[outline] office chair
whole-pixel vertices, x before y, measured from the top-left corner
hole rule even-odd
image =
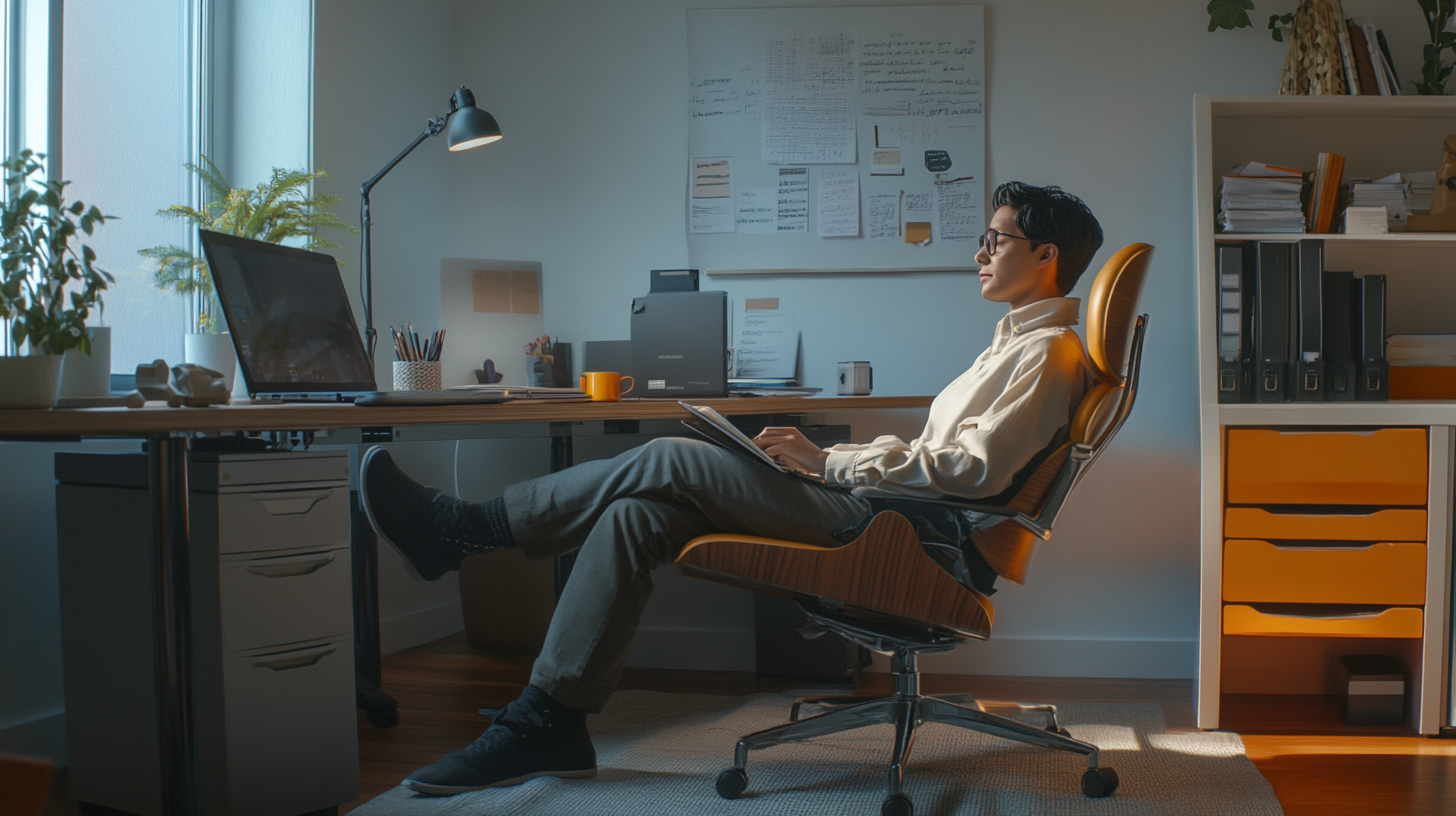
[[[921,539],[911,521],[896,511],[878,512],[858,539],[842,547],[826,548],[802,543],[727,534],[707,535],[691,541],[675,560],[682,574],[794,598],[811,623],[801,632],[808,638],[830,632],[889,657],[897,691],[890,698],[811,698],[795,702],[787,724],[745,736],[736,744],[733,765],[720,773],[715,783],[719,795],[734,800],[747,788],[747,751],[882,723],[894,723],[896,730],[881,816],[911,816],[914,805],[903,789],[904,773],[918,725],[927,722],[945,723],[1033,745],[1087,756],[1088,767],[1081,779],[1082,792],[1093,799],[1111,795],[1120,783],[1114,769],[1101,765],[1098,747],[1074,738],[1060,726],[1053,705],[1007,706],[1045,715],[1045,728],[990,714],[971,695],[924,696],[919,691],[918,656],[950,651],[968,639],[988,639],[995,618],[991,599],[974,588],[960,547]],[[1036,542],[1046,540],[1069,494],[1129,416],[1135,402],[1147,316],[1134,317],[1154,247],[1139,243],[1124,247],[1106,263],[1096,279],[1088,302],[1087,345],[1096,380],[1083,397],[1065,440],[1059,439],[1019,472],[1010,489],[990,500],[914,500],[877,490],[858,489],[856,495],[955,511],[979,555],[1000,577],[1023,584]],[[801,720],[798,710],[806,702],[829,709]]]

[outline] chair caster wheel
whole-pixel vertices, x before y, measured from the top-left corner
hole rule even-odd
[[[1082,791],[1088,798],[1102,798],[1110,795],[1119,787],[1119,778],[1115,770],[1110,767],[1101,767],[1087,770],[1081,778]]]
[[[881,816],[913,816],[913,804],[910,798],[902,793],[897,793],[885,799],[881,807]]]
[[[716,780],[715,787],[719,796],[725,799],[737,799],[747,787],[748,777],[744,770],[737,768],[729,768],[720,772]]]

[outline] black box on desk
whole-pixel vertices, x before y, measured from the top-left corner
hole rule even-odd
[[[633,386],[632,397],[722,397],[727,395],[727,293],[720,291],[696,292],[688,291],[651,294],[633,299],[630,324]]]
[[[1403,722],[1405,711],[1405,673],[1400,663],[1391,657],[1371,655],[1347,655],[1340,658],[1340,707],[1343,721],[1348,725],[1398,725]]]

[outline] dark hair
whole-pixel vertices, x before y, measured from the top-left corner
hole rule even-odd
[[[1054,244],[1058,249],[1057,286],[1064,296],[1071,291],[1103,242],[1102,230],[1096,218],[1081,199],[1055,186],[1039,187],[1013,181],[997,186],[992,197],[993,210],[1007,205],[1015,210],[1015,223],[1030,241],[1033,248],[1042,244]]]

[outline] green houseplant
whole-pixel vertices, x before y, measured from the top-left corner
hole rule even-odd
[[[10,321],[11,339],[18,351],[24,345],[27,356],[0,357],[0,407],[48,407],[55,404],[63,352],[72,349],[90,353],[86,321],[92,308],[103,306],[102,294],[115,277],[95,265],[95,251],[79,241],[81,234],[89,235],[109,218],[94,206],[65,201],[66,180],[44,180],[44,156],[27,149],[3,162],[7,197],[0,205],[0,254],[0,317]]]
[[[178,204],[159,211],[158,215],[184,220],[194,227],[272,243],[300,243],[309,250],[320,251],[338,246],[320,236],[323,228],[355,229],[327,209],[340,201],[333,195],[310,196],[310,183],[328,174],[320,169],[312,172],[274,168],[269,179],[253,188],[233,188],[211,160],[203,156],[201,166],[187,162],[186,168],[202,179],[208,202],[199,208]],[[220,310],[204,256],[174,245],[139,250],[139,254],[155,263],[154,280],[158,288],[185,296],[189,307],[189,322],[195,331],[184,338],[186,360],[220,372],[231,389],[237,367],[231,338],[221,334]]]

